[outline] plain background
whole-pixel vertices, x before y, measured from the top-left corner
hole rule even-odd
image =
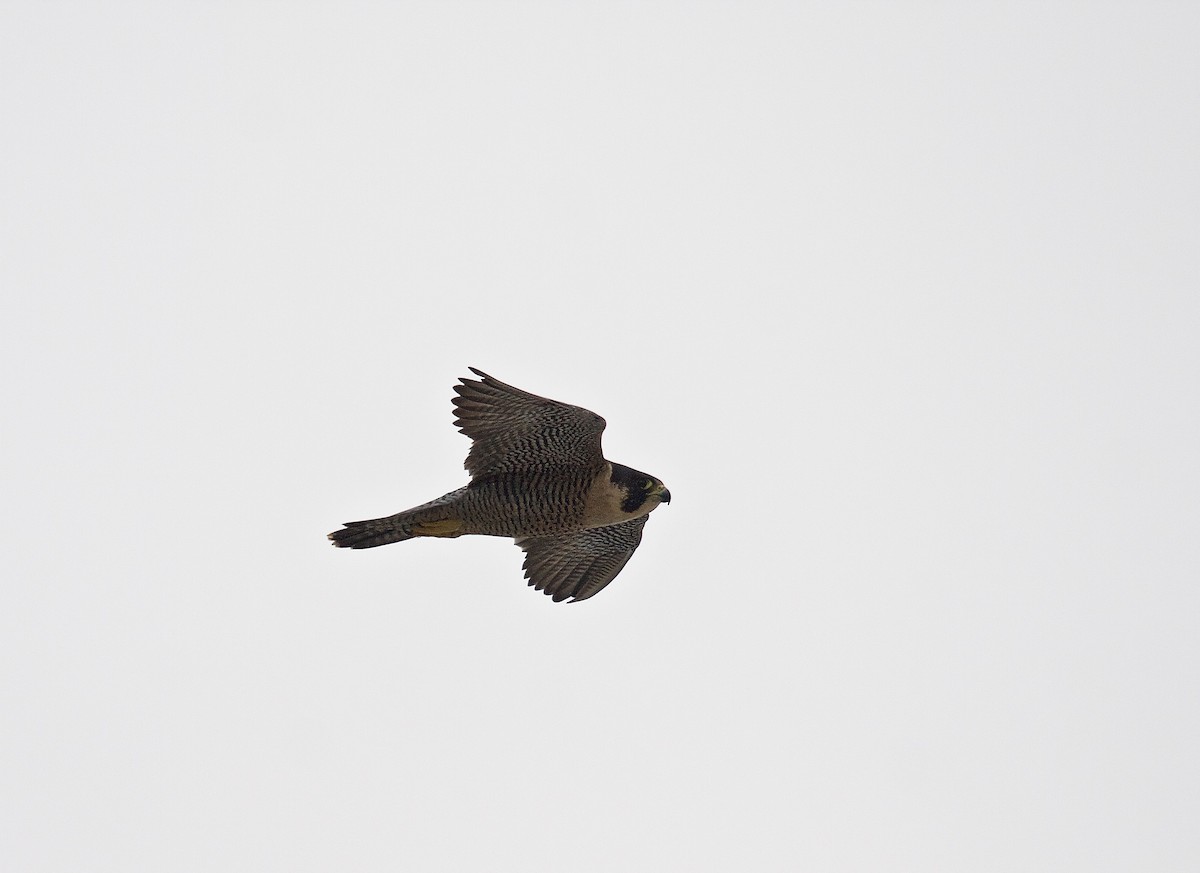
[[[1200,351],[1200,9],[1189,3],[7,3],[0,12],[3,417],[0,856],[5,871],[521,870],[1192,871],[1200,867],[1200,545]],[[419,541],[366,552],[335,551],[324,538],[343,521],[392,513],[463,485],[467,441],[451,427],[450,388],[469,366],[607,417],[606,454],[665,480],[675,501],[652,516],[642,547],[615,584],[583,605],[557,605],[522,585],[520,552],[505,540]]]

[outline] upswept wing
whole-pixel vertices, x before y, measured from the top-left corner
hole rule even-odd
[[[474,441],[464,465],[472,477],[561,466],[601,467],[604,462],[601,447],[601,435],[605,427],[605,420],[591,411],[531,394],[499,381],[472,366],[471,371],[482,378],[478,381],[464,378],[454,389],[457,395],[453,400],[458,428]]]
[[[592,597],[612,581],[627,563],[640,543],[648,514],[616,525],[588,529],[573,533],[519,539],[515,542],[526,554],[523,566],[528,584],[552,597],[555,602],[570,598],[575,602]]]

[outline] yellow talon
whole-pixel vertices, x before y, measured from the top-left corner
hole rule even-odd
[[[422,522],[413,527],[413,534],[417,536],[448,537],[455,537],[461,535],[462,522],[456,519],[448,519],[438,521]]]

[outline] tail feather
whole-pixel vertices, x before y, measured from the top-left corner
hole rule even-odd
[[[454,517],[453,505],[466,489],[463,488],[430,502],[394,515],[382,518],[347,522],[342,529],[329,533],[328,537],[336,547],[358,549],[371,548],[422,536],[455,537],[462,534],[462,523]]]
[[[343,548],[362,549],[375,547],[409,539],[413,537],[411,526],[400,521],[401,515],[385,518],[347,522],[343,528],[327,535],[334,545]]]

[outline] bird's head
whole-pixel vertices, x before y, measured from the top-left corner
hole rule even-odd
[[[661,504],[670,502],[671,498],[670,492],[659,479],[628,467],[613,463],[611,481],[624,492],[621,510],[627,513],[646,514]]]

